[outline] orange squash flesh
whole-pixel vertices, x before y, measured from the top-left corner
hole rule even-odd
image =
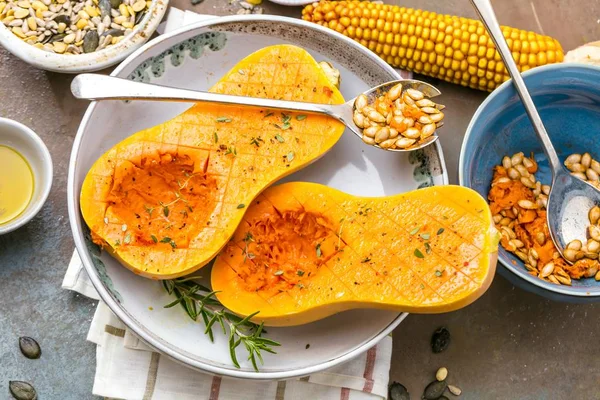
[[[313,162],[329,150],[343,134],[344,125],[326,116],[289,114],[254,108],[226,106],[198,103],[172,120],[137,133],[119,143],[97,160],[84,180],[81,193],[81,211],[95,242],[101,245],[135,273],[154,279],[169,279],[189,274],[208,263],[226,243],[237,227],[248,205],[265,188],[277,180]],[[245,58],[221,79],[210,91],[218,93],[333,104],[344,103],[341,94],[329,81],[314,59],[303,49],[288,44],[264,48]]]
[[[487,290],[494,276],[499,236],[494,226],[488,203],[472,189],[456,186],[434,187],[388,197],[374,198],[355,197],[318,184],[294,182],[269,188],[254,200],[232,239],[215,260],[211,275],[212,289],[218,291],[217,297],[224,306],[243,317],[260,310],[255,320],[271,326],[288,326],[304,324],[353,308],[377,308],[418,313],[437,313],[455,310],[472,303]]]

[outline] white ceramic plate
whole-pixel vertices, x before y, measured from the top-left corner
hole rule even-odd
[[[181,308],[163,309],[172,300],[157,282],[136,276],[105,253],[101,253],[86,241],[86,228],[79,211],[79,195],[82,181],[93,162],[116,143],[135,132],[165,121],[185,110],[189,105],[174,103],[164,103],[108,101],[91,105],[85,115],[74,143],[70,164],[68,188],[70,218],[77,248],[91,279],[102,298],[119,318],[148,344],[178,361],[201,370],[228,376],[257,379],[283,379],[306,375],[333,366],[361,353],[374,345],[400,323],[406,315],[387,311],[365,310],[348,311],[308,325],[290,328],[268,328],[268,337],[282,342],[277,355],[267,355],[260,373],[255,373],[247,361],[237,370],[231,363],[225,338],[217,334],[213,345],[203,333],[203,325],[191,321]],[[201,22],[157,38],[133,54],[114,71],[113,75],[145,80],[177,87],[206,90],[247,54],[266,46],[284,43],[294,43],[306,49],[318,60],[330,61],[341,70],[343,96],[352,98],[369,87],[398,78],[398,73],[375,55],[351,40],[328,29],[299,20],[268,16],[232,16]],[[389,195],[431,185],[448,184],[441,148],[437,142],[423,151],[402,154],[382,151],[365,145],[348,131],[328,154],[307,168],[285,179],[319,182],[356,195]],[[200,271],[208,277],[207,270]]]

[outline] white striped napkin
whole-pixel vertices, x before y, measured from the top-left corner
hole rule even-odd
[[[96,358],[96,370],[93,389],[93,394],[111,399],[140,400],[272,400],[339,400],[380,400],[386,398],[392,349],[392,338],[388,336],[377,345],[351,361],[320,373],[294,380],[265,382],[243,381],[204,374],[185,367],[155,352],[130,331],[110,310],[101,300],[92,321],[87,339],[97,345]],[[78,255],[75,250],[62,283],[63,288],[75,291],[94,299],[99,298],[85,271]]]
[[[96,370],[93,389],[93,394],[111,399],[136,400],[276,400],[378,400],[386,399],[392,350],[392,337],[385,337],[379,344],[347,363],[307,377],[286,381],[259,382],[219,377],[201,373],[185,367],[154,351],[133,334],[110,310],[104,303],[100,301],[91,324],[87,339],[97,345],[96,358]],[[63,288],[74,291],[98,301],[99,296],[86,273],[78,254],[74,251],[62,284]],[[159,28],[160,33],[168,32],[184,25],[215,16],[206,16],[171,8],[166,21]],[[402,77],[410,77],[409,73],[403,72]]]

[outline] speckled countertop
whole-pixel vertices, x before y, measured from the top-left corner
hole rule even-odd
[[[15,119],[29,126],[43,138],[53,156],[55,176],[52,192],[41,213],[29,224],[13,233],[0,237],[0,399],[8,398],[8,380],[27,380],[35,385],[42,400],[94,399],[91,393],[95,363],[95,347],[84,340],[95,309],[95,302],[59,288],[73,248],[66,203],[66,185],[68,161],[73,140],[87,103],[73,99],[69,91],[70,76],[44,72],[32,68],[0,48],[0,116]],[[463,389],[463,399],[600,399],[598,360],[600,356],[600,305],[573,305],[553,303],[513,287],[499,276],[489,291],[475,304],[457,312],[434,316],[411,315],[395,331],[391,378],[406,385],[414,399],[418,398],[438,367],[447,366],[452,381]],[[600,0],[494,0],[500,22],[521,28],[540,31],[558,38],[566,50],[600,38]],[[455,182],[460,145],[468,120],[487,94],[443,83],[435,82],[447,98],[454,102],[455,114],[446,120],[446,134],[441,137],[451,181]],[[391,0],[387,2],[447,13],[475,17],[468,0]],[[233,13],[238,9],[224,0],[206,0],[198,6],[192,6],[189,0],[174,0],[171,5],[207,14],[224,15]],[[430,334],[440,325],[446,325],[452,333],[452,343],[446,352],[434,356],[429,349]],[[43,354],[40,360],[27,360],[19,353],[18,336],[31,335],[41,343]],[[265,13],[293,16],[300,16],[300,8],[285,8],[264,1]]]

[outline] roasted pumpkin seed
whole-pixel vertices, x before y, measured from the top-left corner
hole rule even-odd
[[[423,398],[425,400],[438,400],[443,394],[446,391],[447,385],[445,381],[438,381],[436,380],[427,385],[424,391]]]
[[[30,359],[36,359],[40,358],[41,354],[41,349],[38,343],[33,338],[29,337],[19,337],[19,346],[21,351],[24,356]]]
[[[16,400],[37,400],[37,394],[35,388],[30,384],[26,382],[20,381],[9,381],[9,388],[10,392]]]
[[[410,395],[405,386],[397,382],[394,382],[390,385],[388,394],[389,400],[410,400]]]
[[[450,333],[447,328],[443,327],[439,327],[433,334],[431,340],[431,346],[433,353],[440,353],[446,350],[450,344],[451,338]]]

